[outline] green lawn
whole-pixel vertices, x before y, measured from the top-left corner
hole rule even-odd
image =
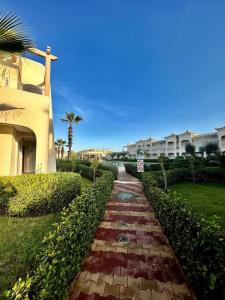
[[[82,189],[84,189],[89,187],[94,183],[92,181],[83,177],[81,177],[81,183]]]
[[[35,258],[41,247],[44,236],[53,228],[53,224],[59,221],[60,217],[60,213],[37,217],[12,217],[0,216],[0,298],[3,291],[11,287],[18,278],[23,276],[28,272],[36,268]],[[82,177],[82,189],[86,188],[93,184],[90,180]]]
[[[17,278],[24,275],[29,271],[35,268],[35,259],[36,255],[40,250],[44,236],[53,228],[52,224],[58,221],[60,217],[60,213],[33,218],[31,217],[25,217],[21,218],[17,217],[11,217],[1,216],[0,219],[0,295],[7,288],[15,282]]]
[[[202,215],[205,219],[209,220],[213,220],[215,215],[217,216],[216,221],[225,230],[225,185],[211,184],[208,183],[206,184],[180,183],[170,186],[171,193],[174,190],[179,193],[191,203],[194,207],[197,213]]]

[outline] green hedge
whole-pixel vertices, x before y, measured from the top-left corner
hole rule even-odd
[[[225,238],[216,225],[205,221],[195,214],[194,209],[184,200],[179,196],[172,197],[168,194],[164,193],[161,188],[158,187],[157,182],[150,173],[144,173],[143,177],[143,181],[145,193],[162,225],[165,233],[169,239],[172,246],[178,256],[184,270],[199,299],[225,299]]]
[[[141,173],[138,173],[137,171],[137,167],[136,163],[124,163],[124,166],[127,173],[130,174],[135,177],[140,179],[141,177]]]
[[[93,181],[94,179],[94,169],[91,167],[90,167],[83,165],[78,165],[75,170],[78,173],[80,173],[80,175],[88,179]],[[100,169],[96,169],[95,176],[97,177],[101,177],[104,171]]]
[[[72,200],[75,197],[80,193],[81,185],[81,180],[79,174],[69,173],[55,173],[51,174],[31,174],[15,176],[0,177],[1,186],[5,188],[0,188],[1,192],[0,193],[0,212],[14,216],[23,216],[30,215],[32,216],[45,214],[53,212],[61,211],[63,207],[66,207]]]
[[[64,172],[75,172],[76,167],[80,165],[84,165],[89,166],[91,165],[91,162],[87,160],[73,160],[69,161],[67,160],[57,159],[56,163],[56,167],[57,171]]]
[[[19,280],[14,286],[12,290],[6,293],[6,299],[26,299],[47,300],[64,299],[70,284],[80,269],[81,264],[88,251],[96,230],[104,214],[106,204],[113,188],[113,174],[105,171],[101,178],[98,178],[96,184],[86,190],[81,196],[77,197],[63,213],[60,223],[56,224],[55,230],[44,239],[43,250],[38,257],[39,265],[34,274],[29,276],[24,280]]]
[[[108,162],[104,163],[100,163],[98,167],[98,169],[111,171],[113,173],[115,181],[118,177],[118,166],[116,166],[116,165],[112,163],[107,163]]]
[[[219,167],[204,167],[200,168],[198,167],[194,170],[195,178],[196,182],[199,182],[225,184],[225,168]],[[192,181],[192,174],[191,170],[188,166],[187,168],[181,168],[166,170],[168,185],[170,185],[178,182],[187,181]],[[160,187],[164,186],[164,182],[161,170],[154,171],[159,168],[158,164],[149,166],[144,163],[144,172],[150,172],[154,175],[156,180],[157,180]],[[140,179],[142,178],[142,173],[138,173],[137,170],[136,163],[124,163],[126,172]]]
[[[197,183],[198,182],[206,182],[212,183],[225,184],[225,168],[215,167],[207,167],[205,168],[199,169],[195,171],[195,175]]]
[[[204,168],[198,169],[194,171],[195,177],[195,181],[199,183],[208,183],[225,184],[225,170],[224,168],[216,167],[206,167]],[[188,181],[192,181],[192,173],[190,169],[188,168],[184,168],[182,169],[178,169],[170,170],[166,171],[167,177],[167,181],[169,186],[176,183],[181,182]],[[156,171],[158,172],[151,172],[152,175],[155,179],[156,180],[159,187],[164,187],[164,181],[163,176],[161,171]]]

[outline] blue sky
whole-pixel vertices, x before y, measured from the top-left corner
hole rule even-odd
[[[60,120],[66,111],[73,111],[83,116],[84,120],[74,130],[74,150],[95,147],[109,147],[115,150],[121,150],[124,144],[148,137],[161,138],[172,132],[179,133],[187,129],[199,132],[210,132],[216,127],[225,125],[225,1],[193,0],[188,1],[162,0],[70,0],[64,1],[46,0],[1,0],[0,8],[13,10],[22,18],[39,48],[43,49],[50,44],[52,51],[60,59],[52,65],[52,85],[55,137],[66,137],[66,127]]]

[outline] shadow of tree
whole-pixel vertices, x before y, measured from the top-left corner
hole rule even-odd
[[[9,202],[10,198],[16,195],[17,194],[17,190],[13,185],[13,184],[9,182],[5,184],[4,183],[0,181],[0,215],[2,215],[7,214],[8,210]]]

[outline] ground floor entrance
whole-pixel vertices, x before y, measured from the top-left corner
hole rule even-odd
[[[36,139],[35,135],[31,129],[22,126],[12,125],[0,125],[0,176],[19,175],[25,173],[35,173],[36,165]]]

